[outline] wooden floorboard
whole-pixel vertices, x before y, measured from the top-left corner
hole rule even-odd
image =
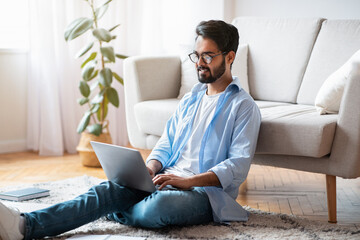
[[[237,201],[241,204],[265,211],[296,215],[315,220],[327,222],[327,205],[326,196],[325,175],[271,167],[252,165],[247,180],[247,192],[239,194]],[[12,185],[20,185],[24,183],[33,183],[59,180],[78,176],[87,175],[105,179],[106,177],[101,168],[96,168],[84,167],[81,163],[78,154],[68,154],[58,157],[40,156],[36,153],[32,152],[21,152],[19,153],[0,154],[0,187]],[[356,179],[347,179],[337,178],[337,204],[338,224],[343,225],[355,225],[360,228],[360,178]],[[142,157],[146,158],[151,151],[141,150]]]

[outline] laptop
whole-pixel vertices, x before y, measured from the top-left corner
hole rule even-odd
[[[152,179],[141,155],[139,151],[132,149],[114,145],[92,141],[90,142],[101,165],[108,179],[109,180],[115,182],[120,185],[152,193],[156,191],[156,188],[152,181]]]

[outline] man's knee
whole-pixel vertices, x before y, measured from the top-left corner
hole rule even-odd
[[[116,199],[120,196],[117,195],[121,194],[121,189],[124,187],[117,185],[117,184],[110,181],[106,181],[92,187],[91,187],[87,193],[84,193],[89,197],[96,198],[98,202],[100,202],[104,204],[108,201],[115,199]]]
[[[134,211],[132,216],[135,223],[135,225],[148,228],[160,228],[169,225],[173,225],[176,221],[174,223],[174,218],[183,218],[184,216],[183,212],[184,208],[184,204],[182,204],[183,201],[187,201],[186,198],[183,198],[169,192],[156,192],[151,195],[145,199],[142,203],[134,207]]]
[[[112,187],[112,183],[109,181],[105,181],[107,182],[103,182],[90,188],[89,192],[93,192],[97,195],[103,195],[109,192],[109,191]]]
[[[167,196],[167,195],[160,192],[155,192],[143,200],[141,204],[134,206],[134,211],[132,216],[134,221],[135,225],[148,228],[160,228],[168,225],[166,218],[166,214],[163,212],[168,210],[170,206],[171,197]],[[177,203],[172,203],[175,204]]]

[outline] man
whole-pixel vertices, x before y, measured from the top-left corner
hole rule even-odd
[[[130,225],[148,228],[159,228],[170,225],[179,225],[200,224],[210,222],[246,221],[249,214],[235,201],[239,186],[246,178],[255,150],[260,123],[260,113],[252,98],[242,89],[237,78],[232,76],[231,67],[237,51],[239,35],[235,27],[222,21],[208,21],[199,23],[196,29],[197,36],[194,52],[188,55],[195,64],[200,82],[181,100],[176,111],[167,123],[163,134],[147,160],[147,167],[154,183],[159,186],[159,190],[152,194],[138,190],[128,188],[109,181],[93,187],[87,192],[70,201],[58,204],[43,210],[23,214],[0,205],[0,234],[3,239],[30,239],[56,235],[75,228],[104,216],[111,220]],[[164,190],[166,185],[172,185],[180,190]]]

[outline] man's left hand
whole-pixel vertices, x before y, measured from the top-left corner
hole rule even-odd
[[[172,174],[158,174],[160,175],[156,175],[153,179],[153,183],[156,185],[160,185],[161,186],[157,189],[159,190],[163,189],[165,186],[170,185],[177,188],[185,190],[190,188],[193,187],[192,183],[191,178],[180,177]]]

